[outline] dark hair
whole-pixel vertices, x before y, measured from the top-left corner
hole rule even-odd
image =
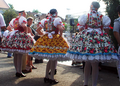
[[[27,20],[27,21],[32,20],[34,19],[32,17],[28,17]]]
[[[18,13],[22,13],[25,12],[24,9],[23,11],[19,11]]]
[[[119,12],[120,15],[120,4],[118,7],[117,5],[116,12]]]
[[[49,16],[44,17],[47,18]]]
[[[51,9],[49,13],[52,14],[54,14],[58,11],[55,9]]]

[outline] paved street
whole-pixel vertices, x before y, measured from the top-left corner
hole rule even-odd
[[[56,76],[55,74],[55,80],[56,78],[59,82],[59,83],[55,85],[50,85],[48,82],[47,84],[43,82],[43,79],[45,75],[46,61],[43,62],[45,63],[33,64],[39,69],[35,69],[30,73],[26,73],[27,77],[21,78],[16,78],[15,75],[15,69],[13,65],[13,58],[7,58],[7,54],[5,53],[0,53],[0,86],[83,86],[84,79],[83,78],[83,69],[81,69],[77,66],[70,66],[70,62],[68,62],[68,65],[65,65],[65,61],[64,63],[58,63],[57,69],[58,71]],[[104,70],[100,71],[99,78],[98,77],[98,82],[97,86],[120,86],[120,82],[118,80],[116,72],[111,71],[106,69],[102,69]],[[93,86],[91,84],[91,78],[90,76],[89,85],[89,86]]]

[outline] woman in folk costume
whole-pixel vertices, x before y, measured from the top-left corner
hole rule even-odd
[[[47,19],[45,19],[41,20],[40,27],[38,28],[42,29],[42,27],[45,31],[45,34],[37,40],[35,44],[34,45],[34,46],[29,53],[29,55],[34,56],[36,58],[40,58],[40,60],[43,56],[43,59],[49,59],[48,63],[47,64],[46,71],[46,75],[44,79],[45,84],[47,82],[48,82],[52,84],[54,84],[58,83],[58,81],[54,79],[54,75],[56,63],[56,61],[62,61],[69,60],[69,58],[66,58],[65,55],[69,47],[67,43],[63,37],[62,38],[62,33],[64,29],[64,27],[60,18],[58,17],[57,16],[57,11],[56,9],[52,9],[50,10],[50,14],[51,16]],[[49,77],[49,74],[49,70],[51,70],[51,73]],[[59,31],[60,33],[60,34],[58,33]]]
[[[16,71],[16,77],[25,77],[25,76],[22,72],[22,57],[23,53],[28,53],[32,47],[34,43],[33,44],[33,40],[32,37],[27,34],[28,30],[27,29],[27,24],[26,26],[27,22],[26,15],[25,11],[23,11],[19,12],[20,15],[14,20],[13,25],[14,29],[15,29],[11,34],[7,36],[7,42],[5,41],[2,42],[2,46],[1,46],[4,51],[6,51],[14,53],[14,63]]]
[[[91,65],[92,67],[92,86],[96,86],[97,85],[98,73],[98,63],[101,62],[107,62],[116,61],[118,60],[117,53],[113,45],[113,44],[108,35],[109,34],[105,33],[109,31],[109,26],[111,21],[109,17],[108,16],[104,16],[99,13],[98,14],[98,9],[100,6],[98,2],[92,2],[91,6],[90,7],[90,13],[87,14],[89,15],[83,15],[78,19],[80,31],[78,35],[75,38],[71,44],[69,49],[66,54],[66,56],[71,58],[72,59],[79,61],[84,61],[86,62],[84,70],[84,86],[88,86],[88,80],[90,75],[91,69]]]
[[[119,60],[117,62],[117,67],[119,80],[120,82],[120,5],[118,5],[116,9],[116,10],[118,14],[118,18],[114,20],[114,23],[113,32],[116,39],[119,47],[118,48],[118,56]]]
[[[3,34],[2,41],[6,41],[7,43],[6,37],[12,33],[12,31],[14,31],[13,23],[15,19],[14,17],[10,22],[8,26],[7,25],[7,29]],[[12,53],[10,53],[8,52],[7,58],[12,58]]]

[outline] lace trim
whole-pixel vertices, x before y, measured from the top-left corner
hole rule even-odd
[[[61,61],[65,61],[72,60],[70,58],[65,56],[65,54],[57,53],[49,54],[51,53],[43,53],[37,52],[39,53],[33,53],[35,54],[31,53],[27,54],[29,55],[36,58],[37,59],[47,59]]]
[[[25,50],[13,49],[4,48],[0,48],[1,50],[12,53],[16,52],[25,54],[30,52],[30,50]]]
[[[43,48],[56,49],[64,49],[64,50],[69,48],[65,47],[60,47],[52,46],[54,47],[47,46],[43,46],[37,45],[39,46],[35,46],[32,48]]]
[[[73,59],[77,61],[87,61],[100,62],[109,62],[118,61],[118,56],[116,55],[94,55],[96,56],[88,55],[80,55],[67,53],[66,54],[65,56],[68,57],[70,57],[70,59]]]

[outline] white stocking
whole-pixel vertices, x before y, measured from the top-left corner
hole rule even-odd
[[[55,69],[57,69],[57,59],[55,62],[56,66],[55,64]]]
[[[49,78],[49,73],[50,69],[51,61],[49,60],[46,66],[46,73],[45,77],[48,78]]]
[[[51,67],[50,65],[51,72],[50,79],[54,80],[54,76],[56,64],[56,60],[52,60],[51,63]]]
[[[17,57],[17,66],[18,70],[17,71],[18,73],[22,73],[22,54],[19,54],[18,52]]]
[[[85,62],[84,75],[84,85],[88,85],[88,81],[90,76],[91,68],[91,63],[89,62]]]
[[[14,58],[14,63],[15,69],[17,72],[17,54],[15,53],[13,54]]]
[[[119,76],[119,81],[120,81],[120,59],[119,59],[119,61],[118,60],[116,65],[117,65],[118,75]],[[119,57],[120,58],[120,57]]]
[[[92,86],[96,86],[97,84],[98,77],[99,71],[99,66],[98,68],[99,62],[93,62],[95,63],[91,63],[92,67]]]

